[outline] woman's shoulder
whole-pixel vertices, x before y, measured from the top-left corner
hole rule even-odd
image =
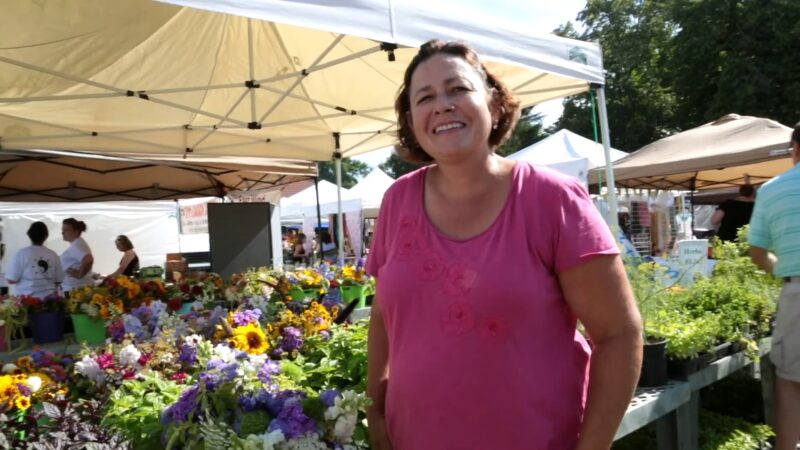
[[[400,177],[398,177],[386,191],[383,198],[384,202],[390,203],[402,201],[411,198],[417,198],[417,194],[421,195],[425,174],[430,166],[424,166]]]
[[[586,191],[586,187],[577,178],[564,174],[546,166],[533,164],[526,161],[517,161],[517,168],[519,185],[522,191],[525,191],[549,198],[557,199],[559,193],[568,193],[575,190]]]

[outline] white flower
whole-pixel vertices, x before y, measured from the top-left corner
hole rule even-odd
[[[6,323],[5,320],[0,319],[0,326],[6,325],[4,324]]]
[[[193,347],[197,347],[199,344],[203,342],[203,337],[197,334],[192,334],[185,337],[184,338],[184,342],[185,344]]]
[[[7,374],[12,373],[18,369],[19,369],[19,367],[12,363],[8,363],[2,366],[2,372]]]
[[[355,430],[357,421],[357,415],[353,413],[349,413],[339,417],[336,421],[334,429],[334,435],[340,442],[347,443],[351,442],[353,434]]]
[[[138,361],[142,355],[140,351],[132,344],[129,344],[120,351],[119,355],[119,359],[122,365],[131,367],[138,366]]]
[[[248,435],[244,443],[245,450],[275,450],[277,444],[285,441],[285,438],[281,430],[277,430],[259,435]]]
[[[324,418],[327,420],[334,420],[340,415],[344,412],[339,406],[335,404],[335,405],[328,408],[326,410],[324,413]]]
[[[37,376],[31,376],[27,378],[26,383],[28,387],[31,391],[35,393],[36,392],[41,388],[43,382],[41,378]]]
[[[212,352],[212,356],[218,358],[222,360],[226,363],[234,362],[236,360],[236,356],[237,352],[235,351],[226,344],[218,344],[213,348]]]
[[[276,447],[277,450],[328,450],[327,444],[321,441],[318,434],[314,433],[311,433],[304,436],[286,441]]]
[[[96,361],[88,355],[83,357],[83,359],[75,364],[75,368],[77,372],[92,380],[98,384],[103,384],[105,378],[105,374]]]

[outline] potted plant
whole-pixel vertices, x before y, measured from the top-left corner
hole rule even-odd
[[[64,311],[65,303],[63,297],[57,294],[53,294],[41,299],[30,296],[21,296],[16,298],[19,305],[27,310],[33,340],[35,344],[42,344],[61,341],[63,339],[64,319]]]
[[[114,297],[105,283],[98,287],[87,286],[72,290],[67,305],[67,309],[71,314],[77,342],[90,344],[99,344],[105,341],[107,321],[124,313],[124,305],[121,299]]]
[[[340,267],[336,272],[336,280],[339,286],[342,301],[346,304],[358,299],[356,307],[361,308],[366,307],[366,299],[370,285],[374,283],[373,278],[367,275],[363,263],[362,259],[355,265],[345,265]]]
[[[667,383],[667,365],[666,350],[667,342],[662,333],[662,322],[666,317],[665,305],[671,293],[679,289],[674,283],[670,283],[665,268],[653,262],[645,262],[639,259],[630,258],[626,262],[626,268],[628,276],[642,319],[644,337],[643,362],[639,385],[645,387],[661,386]]]
[[[7,352],[11,350],[11,342],[13,338],[22,339],[22,327],[28,322],[26,309],[19,304],[16,299],[9,297],[0,299],[0,352]]]

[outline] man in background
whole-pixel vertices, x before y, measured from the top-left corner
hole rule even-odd
[[[783,279],[784,283],[779,300],[775,329],[772,338],[771,360],[775,364],[777,377],[776,396],[776,450],[795,450],[800,436],[800,146],[800,122],[794,128],[791,138],[791,155],[795,167],[763,185],[759,191],[750,225],[749,241],[751,258],[755,264],[765,271]]]

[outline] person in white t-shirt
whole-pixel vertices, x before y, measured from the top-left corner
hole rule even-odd
[[[28,295],[42,299],[50,295],[58,293],[59,287],[65,277],[63,272],[59,257],[55,252],[43,245],[49,235],[47,227],[43,222],[34,222],[29,228],[27,234],[31,241],[32,245],[19,250],[11,261],[6,277],[9,283],[15,284],[15,295]]]
[[[91,271],[94,260],[90,247],[81,236],[87,229],[85,222],[77,220],[73,218],[67,218],[62,223],[62,236],[65,241],[70,242],[70,246],[61,254],[61,264],[64,269],[65,275],[63,286],[64,291],[68,292],[73,289],[93,283],[92,273]]]

